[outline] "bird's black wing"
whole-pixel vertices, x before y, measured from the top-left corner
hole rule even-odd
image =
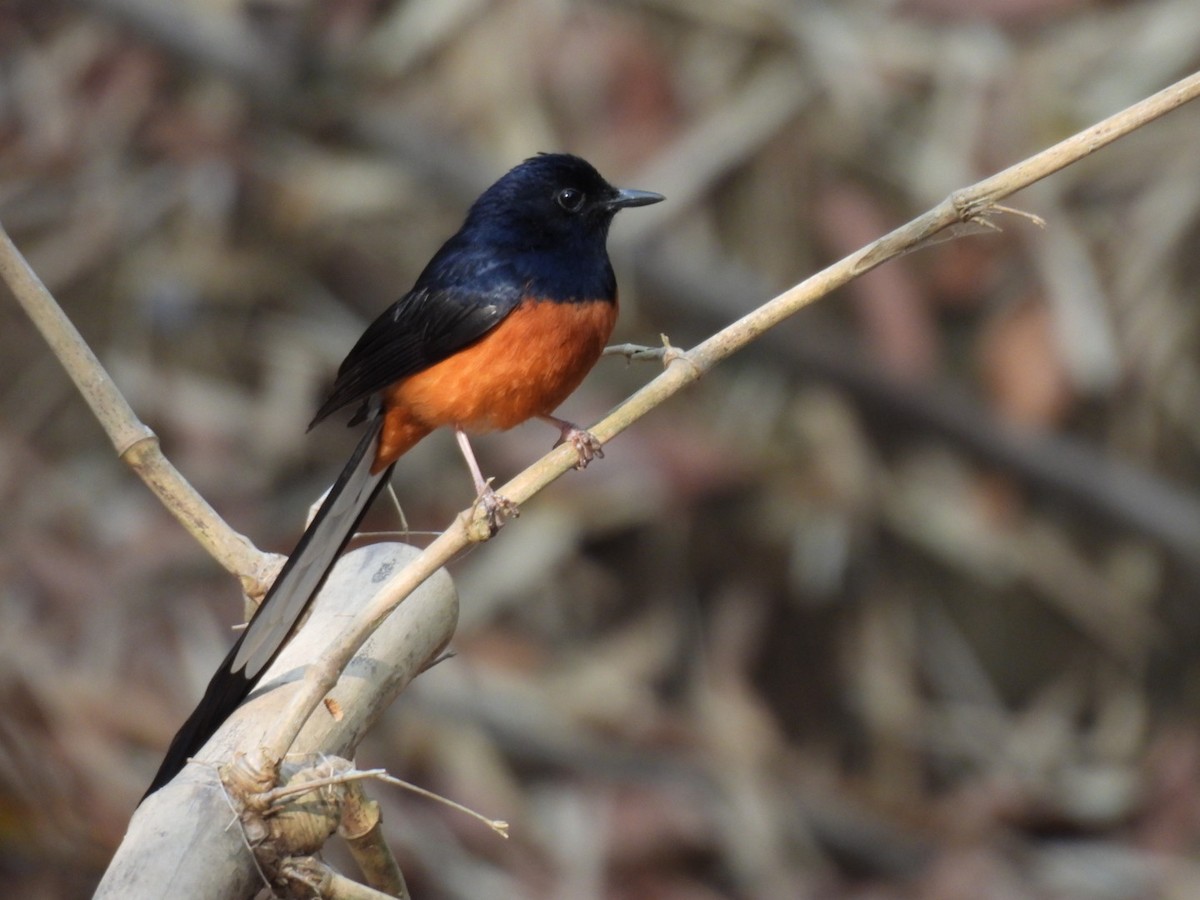
[[[521,301],[521,290],[496,264],[458,262],[437,268],[434,277],[428,268],[413,290],[396,302],[369,326],[342,363],[330,395],[316,413],[310,428],[340,408],[365,400],[399,380],[430,367],[475,342],[502,321]]]

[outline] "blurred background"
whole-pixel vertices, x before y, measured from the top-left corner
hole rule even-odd
[[[507,843],[467,817],[390,788],[373,789],[415,898],[1131,898],[1200,896],[1200,415],[1200,152],[1200,106],[1185,107],[1008,201],[1049,224],[1003,216],[1000,231],[947,241],[893,261],[808,310],[619,437],[600,464],[562,479],[526,506],[520,520],[452,566],[464,608],[452,658],[420,678],[362,745],[360,759],[512,824]],[[670,202],[620,216],[610,241],[623,293],[617,341],[688,346],[782,289],[976,181],[1192,72],[1200,62],[1198,0],[910,0],[906,2],[437,0],[11,0],[0,7],[0,219],[184,473],[231,524],[263,548],[286,553],[357,438],[332,421],[306,436],[305,425],[361,328],[406,288],[482,188],[536,150],[583,154],[616,184],[664,192]],[[0,878],[11,897],[88,897],[167,743],[229,645],[240,592],[122,465],[45,345],[5,291],[0,322]],[[393,484],[417,544],[473,499],[453,438],[438,433],[402,461]],[[606,358],[562,413],[588,424],[660,369]],[[503,481],[551,446],[553,431],[537,423],[475,442],[485,470]],[[399,529],[395,507],[378,503],[369,527]]]

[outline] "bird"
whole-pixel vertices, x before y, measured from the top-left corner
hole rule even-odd
[[[541,153],[522,162],[502,176],[471,205],[459,230],[435,253],[409,290],[370,324],[342,362],[329,395],[316,412],[309,429],[345,407],[357,406],[349,425],[366,424],[362,438],[251,619],[211,679],[199,704],[176,734],[143,800],[173,779],[253,689],[286,642],[400,457],[438,428],[453,428],[491,532],[517,512],[515,506],[494,492],[475,459],[467,435],[508,429],[536,417],[559,429],[559,442],[574,446],[579,469],[603,453],[599,441],[587,431],[553,414],[600,358],[618,317],[618,289],[606,246],[609,227],[619,210],[657,203],[666,198],[656,192],[612,187],[584,158],[564,153]]]

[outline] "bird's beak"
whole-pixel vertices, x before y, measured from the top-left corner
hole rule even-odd
[[[618,189],[605,205],[609,210],[616,210],[624,208],[644,206],[660,202],[666,198],[662,195],[654,192],[630,189]]]

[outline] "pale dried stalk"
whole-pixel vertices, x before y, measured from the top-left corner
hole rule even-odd
[[[246,593],[260,593],[272,570],[273,555],[260,553],[246,537],[231,529],[162,453],[157,436],[138,418],[91,349],[0,225],[0,276],[50,346],[109,437],[120,458],[136,472],[170,512],[212,557],[241,580]]]
[[[383,835],[381,810],[378,803],[367,796],[360,781],[347,782],[338,831],[362,873],[368,885],[391,896],[406,900],[410,897],[401,870]]]

